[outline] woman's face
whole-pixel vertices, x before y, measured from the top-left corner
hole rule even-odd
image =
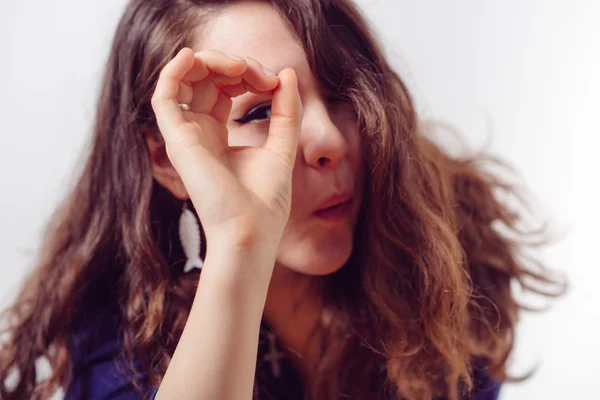
[[[325,275],[338,270],[349,258],[353,244],[353,233],[360,207],[363,181],[363,169],[357,121],[351,105],[337,100],[334,93],[324,93],[309,66],[305,52],[289,30],[277,12],[268,4],[260,2],[244,2],[227,7],[198,32],[198,40],[194,50],[211,49],[234,55],[253,58],[275,73],[287,67],[293,68],[297,73],[304,114],[297,156],[293,174],[293,185],[291,214],[278,250],[277,264],[297,272],[310,275]],[[247,93],[234,99],[229,122],[229,144],[233,146],[262,146],[268,134],[270,106],[271,98]],[[347,199],[351,200],[335,208],[322,211],[333,203],[340,203]]]

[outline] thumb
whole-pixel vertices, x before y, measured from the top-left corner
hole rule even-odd
[[[263,148],[273,151],[279,155],[293,168],[295,161],[303,114],[303,109],[300,98],[296,73],[292,68],[286,68],[279,73],[280,84],[275,90],[272,102],[271,111],[271,120],[269,130],[269,135]]]

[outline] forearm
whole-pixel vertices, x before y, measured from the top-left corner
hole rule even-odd
[[[221,248],[209,249],[193,305],[181,338],[156,397],[157,399],[250,400],[253,389],[260,324],[275,255],[271,249],[263,250],[256,248],[251,250],[237,251]]]

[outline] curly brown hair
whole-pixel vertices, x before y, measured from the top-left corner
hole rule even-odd
[[[513,280],[525,289],[546,296],[558,295],[564,287],[543,267],[522,256],[534,233],[518,229],[522,215],[500,201],[499,192],[513,193],[515,188],[481,166],[487,158],[480,154],[462,158],[451,156],[425,134],[405,85],[390,66],[360,13],[350,0],[270,0],[305,49],[311,67],[321,86],[351,100],[360,122],[367,176],[363,204],[352,256],[342,269],[326,278],[326,310],[333,317],[321,329],[326,339],[310,398],[333,400],[343,393],[352,398],[362,398],[376,379],[383,398],[429,399],[444,396],[454,400],[472,388],[472,369],[485,367],[490,376],[500,381],[507,380],[507,359],[513,347],[518,310],[523,308],[510,293]],[[72,364],[71,335],[86,311],[98,306],[98,297],[115,296],[128,357],[139,359],[154,385],[159,384],[182,331],[192,303],[199,273],[179,274],[172,268],[164,249],[171,246],[172,217],[169,210],[181,210],[155,183],[144,135],[156,122],[149,102],[160,70],[182,47],[189,46],[198,25],[232,1],[200,0],[131,0],[118,27],[106,69],[89,157],[69,196],[51,219],[35,269],[28,277],[14,304],[4,315],[9,337],[0,351],[0,399],[48,398],[57,387],[69,385]],[[35,361],[45,356],[53,368],[50,378],[37,384]],[[8,375],[17,372],[12,386],[7,384]]]

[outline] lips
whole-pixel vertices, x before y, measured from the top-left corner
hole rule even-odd
[[[345,219],[350,213],[352,201],[350,200],[343,203],[315,212],[315,216],[323,220],[330,221],[337,221]]]
[[[314,213],[319,218],[332,221],[339,220],[346,217],[351,212],[352,197],[351,193],[347,192],[341,193],[337,193],[328,197]]]
[[[346,192],[344,193],[338,193],[328,197],[319,207],[316,212],[324,211],[333,208],[349,201],[352,197],[351,193]]]

